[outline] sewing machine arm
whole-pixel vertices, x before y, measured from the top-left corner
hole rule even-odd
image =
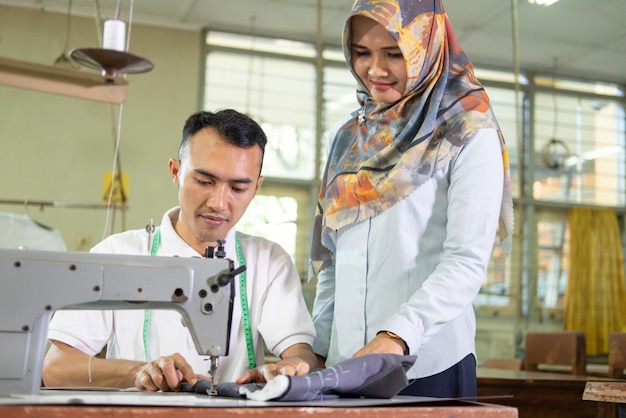
[[[224,258],[220,259],[136,256],[126,255],[18,250],[0,250],[0,397],[15,394],[39,394],[42,366],[46,348],[49,321],[56,310],[65,309],[175,309],[181,313],[189,329],[198,353],[216,358],[228,354],[235,288],[233,279],[242,269],[234,270],[232,261]]]

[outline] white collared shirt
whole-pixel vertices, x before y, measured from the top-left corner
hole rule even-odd
[[[257,365],[264,364],[264,342],[272,353],[278,356],[287,348],[296,343],[312,344],[315,335],[313,325],[302,294],[300,279],[289,255],[277,244],[268,240],[237,232],[246,264],[247,292],[251,327]],[[65,310],[56,312],[50,324],[48,337],[68,344],[90,355],[96,355],[107,344],[107,358],[145,361],[143,329],[144,323],[144,310],[74,311]],[[208,375],[210,368],[208,357],[198,355],[188,330],[182,323],[180,314],[173,310],[152,310],[148,336],[148,352],[151,360],[178,352],[184,356],[197,373]],[[242,319],[241,300],[235,297],[229,355],[219,359],[218,381],[234,381],[249,368]],[[149,254],[148,232],[142,229],[128,231],[110,236],[93,248],[91,252],[125,254]],[[179,208],[173,208],[164,215],[160,229],[161,238],[157,256],[202,257],[177,234],[172,225],[178,217]],[[234,237],[235,231],[231,229],[225,239],[226,257],[232,260],[238,268]]]

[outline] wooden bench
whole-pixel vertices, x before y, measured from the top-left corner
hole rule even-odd
[[[527,332],[525,338],[525,349],[523,365],[523,369],[529,371],[539,371],[541,365],[551,365],[568,366],[567,372],[574,375],[586,375],[586,341],[584,332],[568,331],[561,331],[559,332]]]
[[[608,371],[608,376],[614,378],[622,379],[626,378],[624,374],[624,369],[626,369],[626,332],[614,332],[609,335]]]

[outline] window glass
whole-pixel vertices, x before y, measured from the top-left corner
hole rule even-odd
[[[567,219],[564,215],[562,219],[540,219],[537,223],[537,233],[538,247],[537,260],[538,265],[537,276],[537,290],[536,294],[537,302],[537,307],[544,310],[564,307],[564,296],[567,282],[567,278],[569,253],[569,229]]]
[[[494,249],[489,263],[486,277],[483,285],[473,304],[478,307],[483,305],[504,307],[510,305],[513,290],[511,280],[511,270],[510,266],[511,258],[506,256],[502,247],[494,243]]]
[[[323,101],[323,110],[322,121],[323,129],[321,149],[321,164],[320,173],[323,174],[328,151],[329,131],[338,123],[353,112],[359,108],[356,92],[356,81],[348,69],[345,65],[339,66],[327,66],[324,70]]]
[[[292,260],[296,260],[296,241],[298,206],[296,199],[289,197],[280,197],[269,195],[257,195],[252,201],[243,217],[238,224],[237,229],[248,234],[266,237],[279,244],[290,254]]]
[[[356,92],[357,84],[349,69],[345,66],[325,66],[324,73],[323,99],[324,101],[324,130],[326,131],[332,127],[336,122],[359,108]]]
[[[625,190],[624,182],[626,165],[624,147],[624,109],[616,100],[600,99],[553,93],[537,93],[535,108],[535,141],[533,199],[605,206],[624,206]]]
[[[246,212],[238,224],[237,229],[243,232],[264,237],[280,244],[287,252],[296,266],[298,272],[303,280],[307,278],[308,268],[308,253],[310,246],[310,235],[308,234],[309,216],[312,207],[309,189],[300,185],[291,185],[269,184],[266,180],[263,184],[259,193],[252,201]]]
[[[311,58],[315,57],[315,49],[312,44],[276,38],[270,38],[214,31],[208,31],[206,39],[207,45],[216,46],[241,50],[245,52],[249,51],[262,52],[301,57],[307,57]]]
[[[496,117],[505,141],[509,156],[511,176],[511,186],[513,197],[520,197],[519,182],[520,171],[518,168],[519,164],[518,143],[518,131],[516,115],[515,91],[511,89],[507,89],[490,86],[481,80],[485,84],[484,88],[489,96],[492,108]],[[522,103],[522,93],[520,93],[519,103]],[[488,71],[487,74],[492,74]]]
[[[486,69],[482,68],[474,68],[474,72],[476,76],[481,82],[485,82],[486,80],[493,81],[502,82],[511,84],[511,85],[515,83],[515,74],[511,72]],[[522,85],[528,84],[527,78],[522,74],[519,78],[519,83]]]
[[[204,107],[210,110],[229,107],[246,113],[262,125],[268,139],[263,172],[265,176],[310,179],[314,178],[314,161],[315,83],[314,68],[312,64],[288,59],[253,55],[245,53],[218,51],[209,51],[207,58]]]

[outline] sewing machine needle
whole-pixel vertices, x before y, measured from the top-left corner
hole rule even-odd
[[[217,375],[216,373],[218,365],[218,361],[219,357],[217,356],[211,356],[210,359],[211,364],[210,368],[211,380],[211,388],[207,390],[207,394],[210,395],[214,396],[218,395],[217,388]]]

